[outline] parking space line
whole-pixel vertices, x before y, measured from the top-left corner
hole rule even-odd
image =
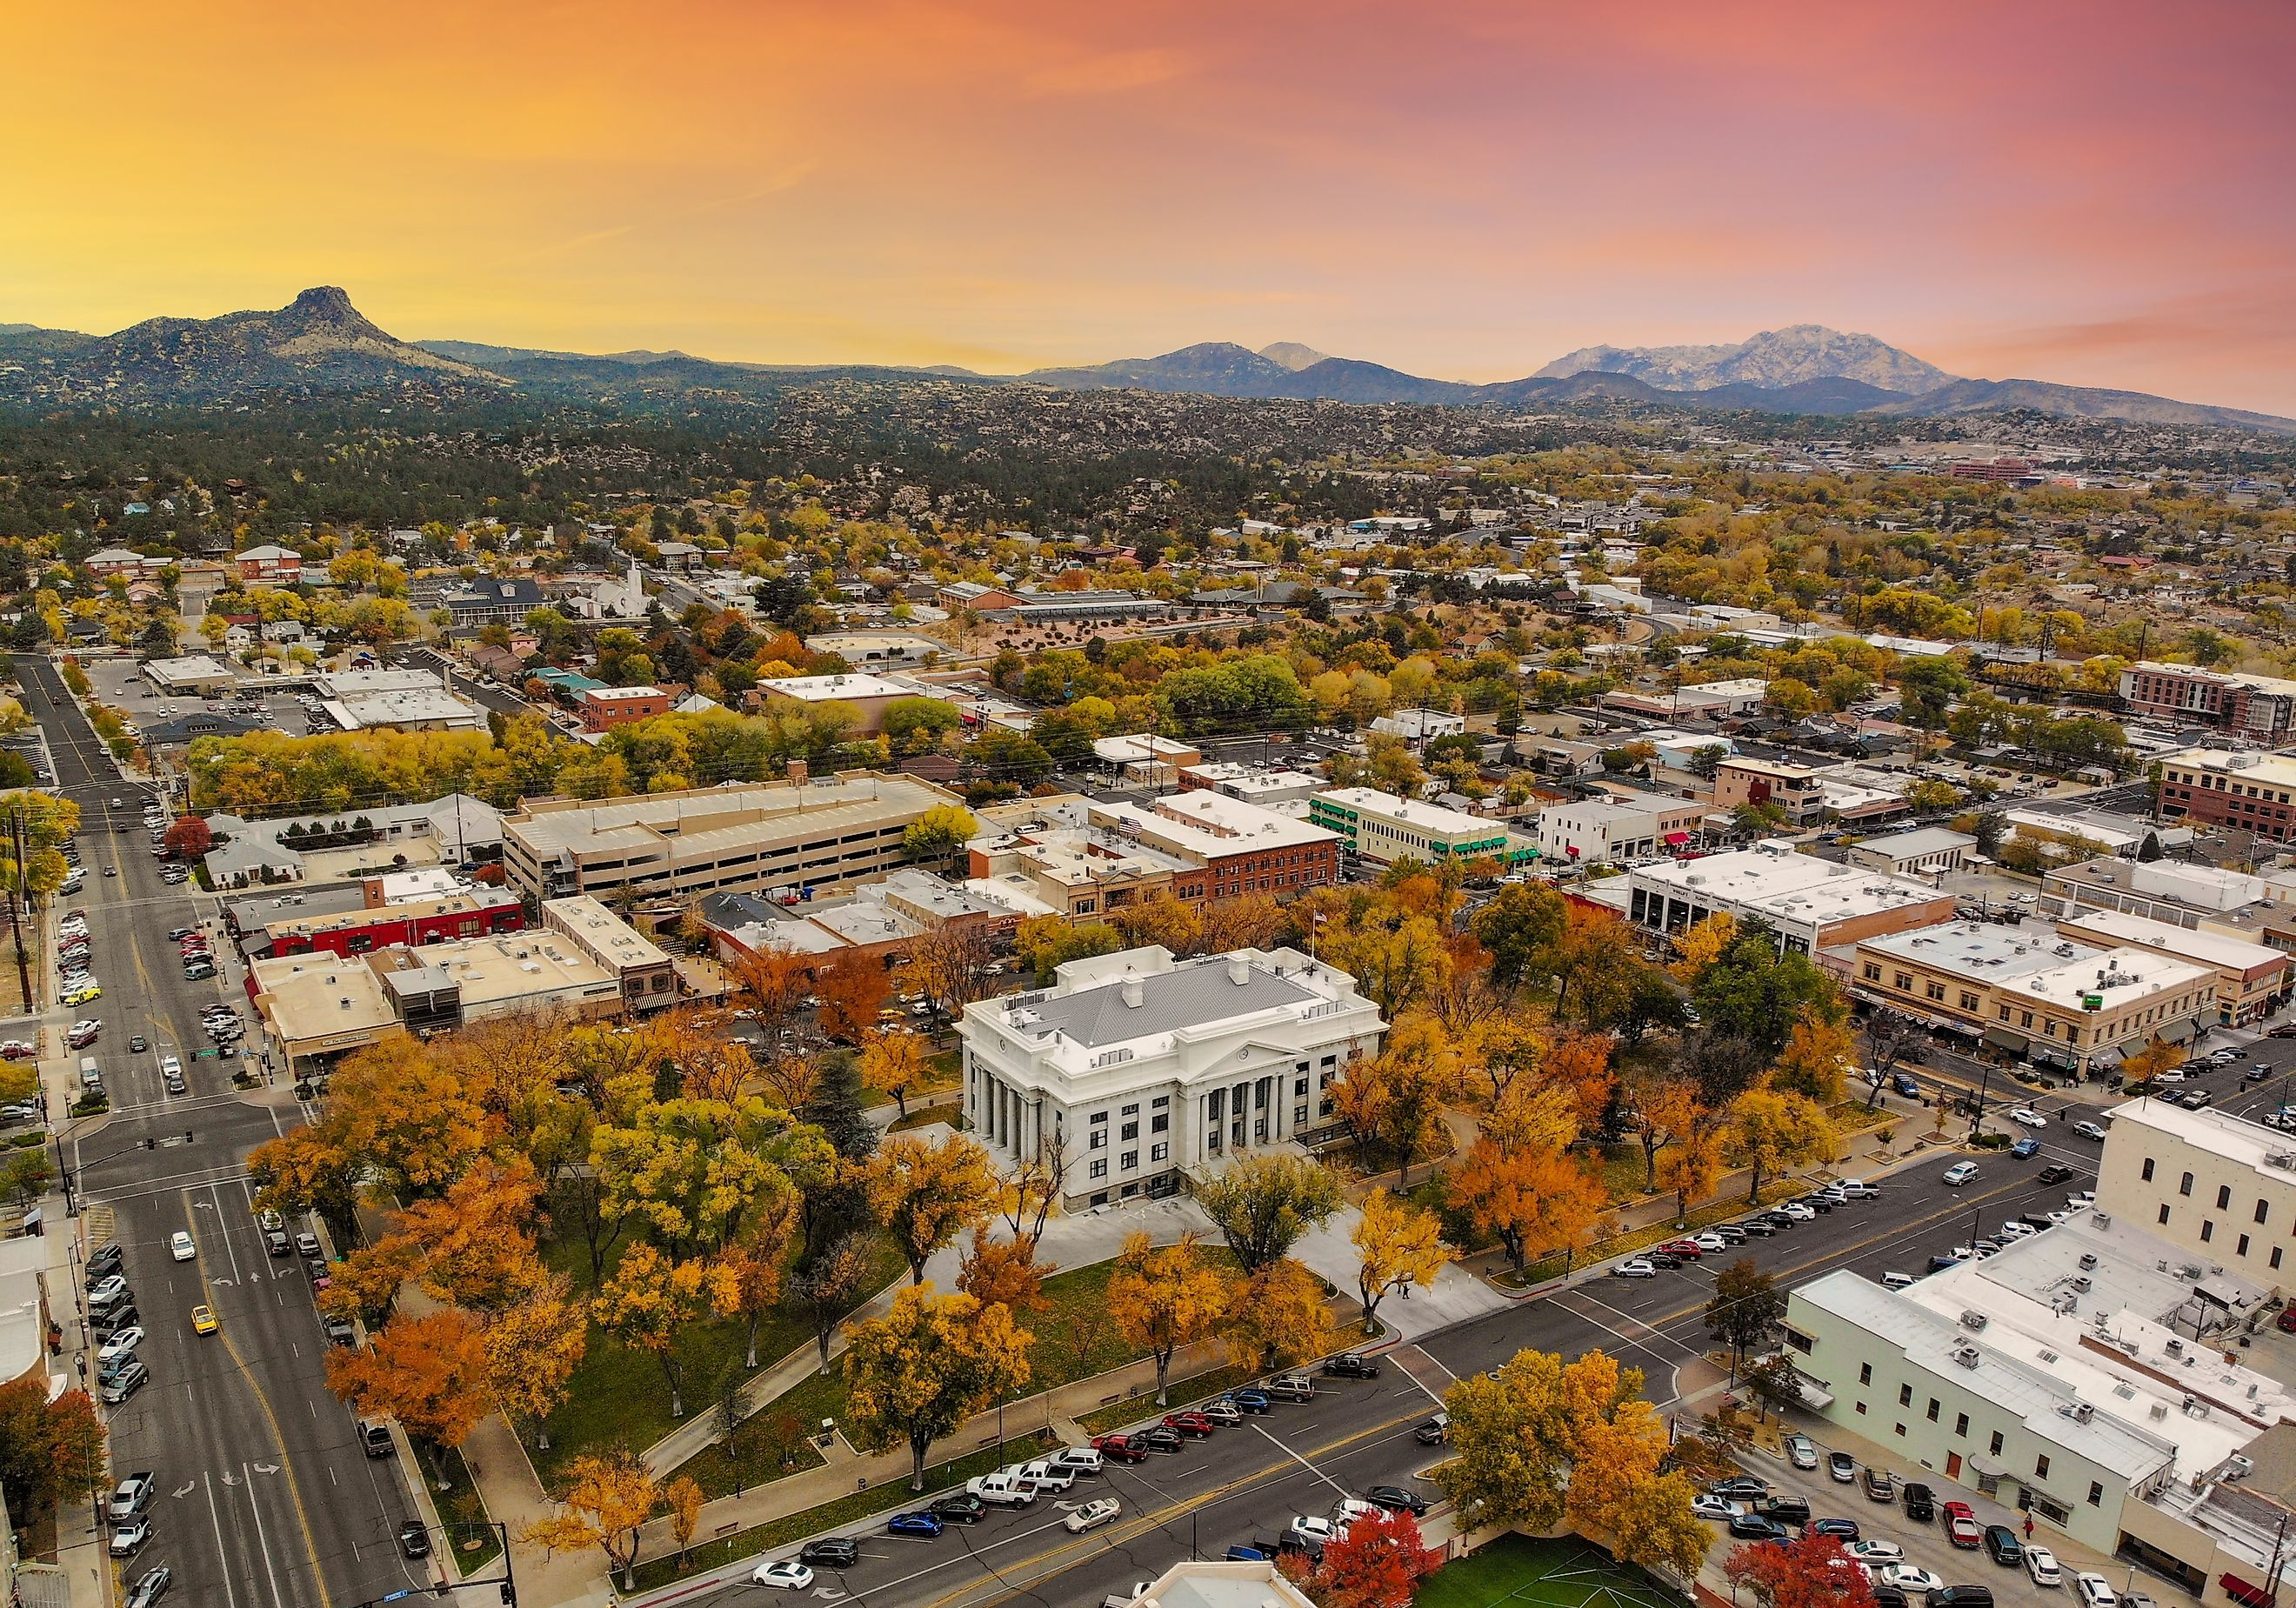
[[[1343,1499],[1349,1495],[1345,1487],[1334,1481],[1303,1456],[1269,1433],[1264,1427],[1255,1423],[1251,1427],[1316,1478],[1330,1485]]]

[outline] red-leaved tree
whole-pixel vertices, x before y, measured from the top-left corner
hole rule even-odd
[[[1408,1512],[1381,1511],[1357,1517],[1340,1537],[1326,1546],[1320,1563],[1310,1564],[1301,1553],[1285,1553],[1279,1558],[1279,1568],[1321,1608],[1409,1608],[1419,1579],[1440,1565],[1441,1554],[1425,1546],[1417,1522]]]
[[[177,818],[168,829],[163,839],[163,845],[176,858],[187,860],[204,857],[213,846],[213,834],[206,822],[199,816],[187,814]]]
[[[1761,1608],[1874,1608],[1875,1601],[1867,1575],[1833,1537],[1811,1532],[1784,1545],[1763,1542],[1741,1546],[1734,1550],[1724,1564],[1724,1572],[1734,1586],[1746,1587]]]

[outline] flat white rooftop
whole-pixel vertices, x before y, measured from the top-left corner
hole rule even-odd
[[[1349,788],[1327,791],[1316,796],[1328,803],[1393,820],[1432,835],[1449,837],[1466,835],[1488,836],[1504,830],[1496,822],[1421,800],[1409,800],[1368,788]]]
[[[830,701],[856,699],[894,698],[911,694],[913,690],[908,685],[863,673],[846,673],[769,680],[758,683],[760,693],[808,701]]]
[[[1790,843],[1774,839],[1751,849],[1688,861],[1641,866],[1628,874],[1637,885],[1714,904],[1733,903],[1775,918],[1807,923],[1823,923],[1887,913],[1911,905],[1934,902],[1942,896],[1928,884],[1882,872],[1837,864],[1798,853]]]
[[[2001,986],[2008,992],[2065,1008],[2082,1009],[2091,997],[2099,1000],[2098,1011],[2111,1013],[2130,1004],[2205,982],[2212,990],[2216,980],[2213,968],[2123,947],[2062,960],[2053,969],[2004,980]]]
[[[2123,944],[2161,948],[2204,964],[2245,971],[2288,964],[2288,954],[2269,947],[2198,929],[2190,929],[2136,915],[2108,910],[2084,909],[2067,915],[2060,923]]]

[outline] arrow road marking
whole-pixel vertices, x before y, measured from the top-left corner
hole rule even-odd
[[[276,1465],[256,1463],[251,1465],[255,1471],[267,1475],[275,1475],[280,1472],[280,1465]]]
[[[828,1590],[827,1588],[817,1588],[811,1594],[820,1600],[826,1603],[842,1601],[852,1594],[843,1592]]]
[[[221,1477],[222,1483],[228,1488],[236,1488],[238,1484],[237,1476],[226,1471]]]
[[[173,1498],[180,1499],[198,1489],[197,1481],[188,1483],[182,1488],[172,1492]]]

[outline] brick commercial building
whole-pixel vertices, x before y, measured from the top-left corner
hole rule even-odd
[[[2272,741],[2286,735],[2296,724],[2296,680],[2153,661],[2143,661],[2122,671],[2118,686],[2121,699],[2135,713],[2161,717],[2185,725],[2200,724],[2225,733],[2258,741]]]
[[[587,688],[581,692],[577,708],[586,731],[602,733],[613,727],[665,714],[671,709],[670,694],[652,686]]]
[[[1283,898],[1335,881],[1338,874],[1338,833],[1324,827],[1214,792],[1192,790],[1159,800],[1151,807],[1095,803],[1089,812],[1094,823],[1204,869],[1204,898],[1216,901],[1259,892]]]
[[[2286,842],[2296,833],[2296,759],[2282,756],[2195,748],[2165,756],[2161,762],[2160,811],[2162,816],[2200,825],[2215,825],[2249,831],[2274,841]]]

